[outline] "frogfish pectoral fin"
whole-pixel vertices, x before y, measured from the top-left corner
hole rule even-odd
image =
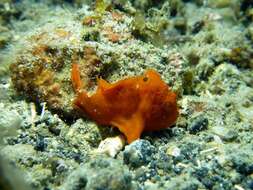
[[[120,117],[111,122],[112,125],[116,127],[124,134],[127,139],[127,141],[129,144],[135,140],[139,139],[144,128],[144,123],[142,117],[139,116],[139,114],[134,114],[130,119],[120,118]]]

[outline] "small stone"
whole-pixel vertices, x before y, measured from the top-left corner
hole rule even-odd
[[[46,141],[45,143],[45,138],[43,136],[39,135],[37,138],[36,143],[34,149],[38,151],[44,151],[46,149],[47,145]]]
[[[172,156],[176,157],[180,156],[181,152],[181,150],[177,147],[169,147],[167,151],[167,154]]]
[[[59,127],[55,126],[49,126],[49,128],[48,128],[50,132],[57,136],[59,136],[61,131],[61,129]]]
[[[145,140],[137,140],[135,141],[129,145],[126,146],[124,151],[123,154],[124,163],[125,163],[133,167],[139,167],[145,164],[148,164],[152,159],[153,155],[155,152],[155,147],[151,145],[149,141]]]
[[[208,125],[208,119],[202,115],[200,115],[194,118],[192,118],[192,120],[188,126],[188,129],[191,134],[195,134],[200,131],[207,129]]]

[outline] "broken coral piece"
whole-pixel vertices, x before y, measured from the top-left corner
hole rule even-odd
[[[124,79],[111,84],[102,79],[98,79],[98,85],[97,90],[93,95],[89,96],[83,86],[80,75],[78,64],[74,63],[72,66],[72,80],[73,86],[77,94],[74,104],[75,108],[79,109],[83,113],[87,115],[94,120],[100,125],[111,125],[118,128],[127,138],[128,144],[139,138],[143,131],[152,131],[164,129],[174,124],[178,116],[178,111],[176,99],[176,94],[172,92],[157,72],[151,69],[146,71],[144,75]]]
[[[115,157],[123,148],[125,144],[125,139],[122,135],[118,135],[120,136],[112,137],[107,138],[100,142],[100,143],[97,150],[96,149],[96,153],[104,153],[111,157]]]

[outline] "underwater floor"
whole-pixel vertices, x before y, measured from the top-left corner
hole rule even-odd
[[[253,189],[253,1],[248,0],[103,0],[0,0],[0,190],[27,190],[31,189],[48,190],[122,190],[248,190]],[[152,76],[147,74],[150,69],[156,73]]]

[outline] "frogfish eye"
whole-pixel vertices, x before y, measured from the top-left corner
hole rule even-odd
[[[148,77],[145,76],[143,79],[144,82],[148,81]]]

